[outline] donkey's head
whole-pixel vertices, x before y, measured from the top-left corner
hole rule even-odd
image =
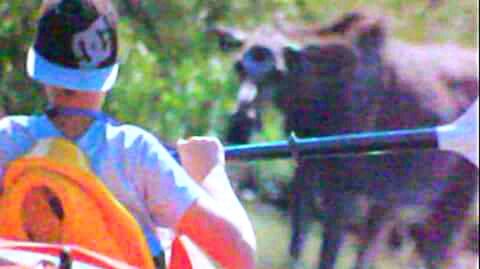
[[[232,143],[246,143],[253,131],[261,128],[261,113],[262,107],[287,87],[287,74],[285,58],[285,48],[292,45],[292,41],[285,32],[277,26],[272,26],[261,26],[251,31],[222,27],[215,28],[212,32],[216,34],[221,50],[228,52],[232,52],[234,61],[234,68],[240,83],[239,92],[238,90],[236,108],[230,119],[229,130],[227,136],[227,142]]]
[[[240,82],[236,109],[230,119],[229,131],[227,135],[227,143],[246,143],[252,131],[261,127],[261,109],[267,103],[272,101],[285,115],[285,131],[295,131],[300,135],[317,135],[339,129],[328,122],[339,121],[334,115],[340,115],[349,101],[346,89],[358,78],[358,69],[363,62],[377,60],[381,50],[384,33],[383,24],[358,12],[351,12],[328,26],[296,26],[278,22],[272,26],[261,26],[251,31],[221,27],[212,30],[218,38],[221,50],[234,52],[234,66]],[[327,126],[327,130],[322,131],[322,126]]]

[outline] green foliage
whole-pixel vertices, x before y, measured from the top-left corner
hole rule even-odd
[[[216,42],[205,35],[205,29],[215,24],[230,25],[252,28],[259,24],[270,22],[276,11],[281,11],[288,19],[298,22],[318,22],[325,23],[347,11],[358,8],[371,9],[387,16],[392,34],[403,39],[417,42],[434,41],[457,41],[468,47],[478,47],[478,1],[470,0],[449,1],[435,0],[354,0],[338,1],[316,0],[171,0],[115,0],[120,12],[121,67],[119,80],[107,100],[106,110],[120,120],[141,125],[167,141],[173,142],[180,137],[208,134],[223,137],[227,117],[233,110],[238,83],[232,71],[232,62],[229,55],[224,55],[218,50]],[[25,67],[26,53],[34,36],[34,24],[41,0],[0,0],[0,110],[10,114],[39,112],[45,104],[37,84],[32,83],[26,76]],[[287,180],[293,169],[292,161],[282,161],[257,162],[257,178],[268,180],[272,179]],[[281,115],[272,107],[266,113],[264,131],[255,135],[254,141],[267,141],[283,138]],[[267,263],[266,268],[281,268],[282,266]],[[273,245],[269,243],[261,248],[267,250]],[[272,226],[267,222],[267,230]],[[268,242],[260,239],[261,244]],[[284,254],[285,250],[277,251]]]
[[[218,50],[216,42],[205,34],[207,27],[217,24],[240,26],[250,28],[270,21],[275,13],[280,11],[290,20],[300,22],[327,22],[345,12],[357,8],[372,9],[390,17],[390,26],[394,35],[413,41],[458,41],[470,47],[476,46],[478,19],[476,12],[478,5],[474,0],[452,1],[380,0],[373,1],[361,0],[338,1],[316,0],[267,0],[263,1],[199,0],[190,1],[156,0],[115,0],[120,13],[121,64],[120,77],[107,102],[106,109],[120,120],[138,124],[150,130],[167,141],[173,142],[179,137],[208,134],[223,136],[226,118],[233,109],[238,84],[231,68],[232,62],[229,55],[224,55]],[[32,83],[25,75],[25,57],[34,35],[34,24],[41,1],[10,0],[0,2],[0,106],[9,114],[39,112],[45,105],[37,84]],[[272,110],[263,130],[254,140],[270,140],[282,138],[280,114]]]
[[[37,7],[40,1],[2,1],[0,4],[0,98],[0,112],[4,111],[9,114],[18,113],[27,113],[38,110],[41,105],[42,101],[39,95],[38,86],[33,84],[25,78],[25,55],[30,43],[33,33],[33,18],[35,17]]]
[[[389,25],[394,35],[412,41],[453,41],[460,42],[469,47],[477,47],[478,3],[472,0],[453,1],[381,0],[372,1],[364,0],[333,1],[321,0],[267,0],[263,1],[199,0],[190,1],[156,0],[115,0],[120,13],[121,67],[119,80],[107,100],[106,110],[120,120],[141,125],[168,142],[173,142],[180,137],[209,134],[222,137],[226,126],[226,119],[233,109],[238,85],[231,68],[232,62],[229,55],[222,54],[217,47],[216,41],[206,35],[205,30],[214,24],[231,25],[251,28],[262,23],[268,23],[276,12],[280,11],[290,20],[298,22],[317,22],[326,23],[344,12],[359,8],[376,11],[390,18]],[[34,34],[34,23],[41,1],[10,0],[0,2],[0,108],[9,114],[39,112],[45,105],[37,84],[32,83],[25,75],[25,56]],[[268,161],[256,163],[259,178],[266,179],[278,178],[283,179],[291,174],[292,166],[290,161]],[[254,141],[268,141],[282,138],[281,115],[273,109],[268,109],[263,131],[255,135]]]

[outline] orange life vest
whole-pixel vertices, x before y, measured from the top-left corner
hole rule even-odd
[[[140,227],[134,218],[128,211],[90,170],[88,160],[75,144],[62,138],[40,140],[27,155],[11,162],[8,166],[3,179],[3,187],[4,191],[0,196],[0,238],[25,241],[40,241],[49,243],[68,244],[77,245],[143,269],[155,268],[146,240]]]

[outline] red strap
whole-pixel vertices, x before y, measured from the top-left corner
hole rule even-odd
[[[168,268],[169,269],[192,269],[192,265],[187,252],[184,245],[180,240],[179,237],[175,237],[172,244],[172,250],[170,264]]]
[[[73,245],[68,245],[69,250],[72,257],[74,261],[82,262],[91,265],[103,268],[118,269],[127,269],[134,268],[124,263],[116,260],[115,260],[97,253],[90,250]],[[34,242],[10,241],[4,240],[0,238],[0,250],[4,249],[9,250],[16,250],[21,252],[30,253],[35,253],[56,256],[58,258],[62,250],[65,250],[65,245],[40,243]]]

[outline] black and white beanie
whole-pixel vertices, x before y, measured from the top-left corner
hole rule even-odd
[[[47,6],[37,24],[37,32],[35,42],[28,52],[27,61],[27,71],[30,77],[44,84],[60,87],[67,89],[90,92],[110,90],[115,82],[118,73],[117,52],[118,47],[116,25],[116,15],[112,7],[102,5],[102,1],[88,0],[52,0],[53,4]]]

